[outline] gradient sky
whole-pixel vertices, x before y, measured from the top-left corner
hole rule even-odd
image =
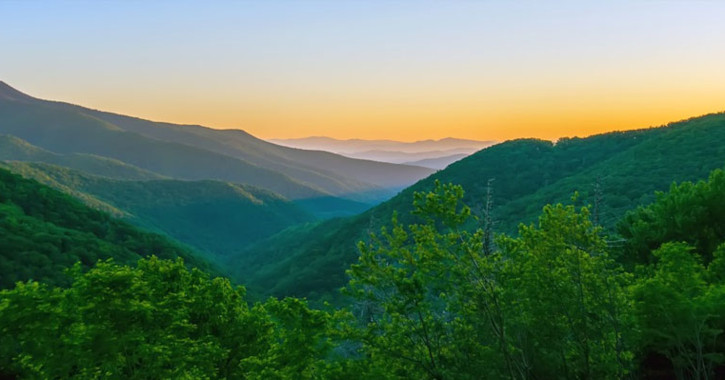
[[[526,137],[554,138],[659,125],[688,117],[725,110],[725,1],[571,1],[514,2],[510,1],[324,1],[195,2],[175,1],[0,1],[0,80],[32,95],[155,120],[198,124],[218,128],[240,128],[265,139],[323,135],[340,138],[387,138],[407,141],[451,136],[487,140]]]

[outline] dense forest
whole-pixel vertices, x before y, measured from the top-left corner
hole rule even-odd
[[[63,271],[78,261],[87,267],[93,266],[98,260],[112,258],[119,264],[134,264],[139,258],[153,255],[168,259],[181,257],[189,264],[219,274],[219,270],[192,250],[162,235],[146,232],[97,210],[89,208],[74,198],[0,168],[0,286],[4,288],[12,287],[17,281],[35,280],[55,285],[69,283]]]
[[[67,271],[69,282],[46,284],[37,277],[0,292],[1,374],[23,378],[135,378],[368,379],[591,378],[709,379],[725,377],[725,337],[725,196],[725,172],[717,169],[704,181],[673,184],[668,191],[655,194],[652,203],[633,208],[608,230],[594,218],[592,207],[580,206],[580,195],[574,192],[569,201],[545,206],[534,223],[519,225],[517,232],[492,235],[488,227],[469,228],[480,220],[465,202],[463,187],[436,181],[430,191],[415,191],[412,202],[413,224],[396,215],[358,247],[360,256],[347,272],[349,280],[343,291],[348,307],[313,309],[297,298],[250,303],[243,288],[184,265],[181,258],[167,260],[151,256],[131,265],[121,257],[100,261],[90,269],[78,264]],[[111,221],[50,189],[2,171],[3,186],[15,186],[13,192],[3,189],[3,223],[21,225],[16,218],[23,215],[66,228],[78,227],[88,219]],[[48,200],[25,204],[23,191]],[[79,207],[76,219],[62,210]],[[92,236],[109,238],[112,234],[101,231]],[[94,247],[84,246],[81,251],[94,252]]]
[[[628,210],[653,201],[655,192],[666,190],[672,182],[695,181],[706,177],[711,171],[722,167],[725,160],[725,137],[725,114],[721,113],[689,119],[662,127],[622,132],[614,132],[582,138],[565,138],[556,142],[528,139],[514,140],[495,145],[457,162],[408,188],[393,198],[355,217],[312,223],[285,230],[246,249],[228,261],[247,285],[276,296],[294,295],[316,299],[335,299],[336,290],[346,283],[345,269],[357,259],[360,253],[349,248],[390,221],[396,211],[402,224],[420,223],[420,218],[411,213],[414,193],[430,191],[435,181],[460,184],[466,189],[465,201],[482,223],[487,211],[495,233],[515,234],[519,224],[535,222],[544,204],[567,203],[573,192],[578,191],[577,205],[591,205],[592,219],[612,234],[616,233],[616,224]],[[470,220],[464,227],[469,230],[477,228],[476,222]]]
[[[168,179],[146,180],[126,180],[88,174],[83,172],[43,163],[8,161],[0,165],[6,166],[16,173],[64,191],[82,200],[88,205],[111,213],[141,227],[166,234],[214,257],[223,257],[287,227],[316,219],[301,207],[272,192],[251,186],[211,180],[199,181],[185,181]]]

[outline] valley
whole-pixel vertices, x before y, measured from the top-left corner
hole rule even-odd
[[[313,380],[725,380],[725,44],[725,1],[514,2],[498,1],[103,1],[0,1],[0,363],[0,380],[74,379]]]
[[[436,169],[344,157],[334,153],[277,146],[240,131],[219,131],[201,127],[153,122],[30,97],[4,85],[0,101],[0,279],[0,326],[11,326],[18,318],[42,325],[20,325],[10,338],[50,373],[63,377],[76,372],[53,359],[53,352],[66,352],[64,361],[76,362],[78,347],[48,338],[46,327],[66,323],[96,327],[79,334],[85,339],[115,341],[104,345],[109,352],[127,350],[128,328],[96,330],[110,321],[134,328],[144,340],[156,333],[167,337],[151,345],[175,345],[165,340],[182,337],[197,350],[227,363],[261,360],[264,364],[210,367],[214,377],[237,377],[244,373],[268,374],[271,367],[280,378],[296,378],[297,368],[277,359],[300,355],[299,363],[323,378],[375,376],[408,367],[418,378],[430,375],[424,364],[411,366],[380,350],[392,343],[400,353],[424,345],[419,328],[424,321],[447,348],[432,358],[455,358],[459,344],[513,339],[515,348],[540,356],[574,345],[570,331],[596,339],[606,354],[590,360],[612,374],[627,368],[644,376],[660,370],[648,361],[672,343],[656,339],[681,333],[674,327],[660,327],[651,313],[666,302],[661,293],[682,301],[680,285],[689,278],[703,278],[694,288],[696,304],[678,304],[663,312],[669,318],[682,318],[696,306],[717,310],[725,230],[723,207],[725,145],[712,142],[725,140],[725,113],[716,113],[650,128],[555,140],[514,139],[462,154]],[[480,327],[488,318],[503,318],[519,334],[548,343],[533,349],[510,335]],[[600,333],[621,328],[641,328],[653,342],[622,345]],[[511,375],[507,349],[490,347],[496,354],[485,362],[489,377],[506,378]],[[597,327],[557,325],[545,316],[563,313]],[[530,367],[531,374],[554,374],[564,365],[553,359]],[[475,336],[450,329],[449,312],[457,313],[466,332],[478,325]],[[0,373],[39,373],[0,359]],[[133,370],[171,376],[166,368],[135,362]],[[472,361],[466,366],[447,369],[458,375],[474,372],[484,363]],[[351,341],[362,343],[356,354],[331,355]],[[253,337],[254,351],[236,344],[241,333]],[[672,277],[675,266],[688,271],[672,284],[658,279]],[[376,151],[390,160],[424,156]],[[723,343],[716,333],[704,350],[718,351]],[[200,371],[192,359],[177,351],[173,357]],[[193,320],[194,329],[180,333],[173,325]],[[664,358],[676,364],[680,351],[665,351]],[[100,352],[93,361],[107,365],[114,361]],[[701,320],[709,326],[718,327],[713,312]],[[216,339],[219,352],[197,339]],[[215,310],[225,321],[206,316],[204,310]],[[608,322],[592,318],[594,311],[608,315]],[[411,338],[381,341],[400,332]],[[628,356],[633,359],[610,360],[619,351]],[[715,359],[707,364],[717,372],[723,369]],[[366,324],[362,320],[382,316],[388,319]],[[173,299],[182,300],[184,306],[168,307]],[[80,299],[89,300],[88,308],[76,306]],[[34,301],[41,309],[20,306]],[[588,293],[576,297],[576,286]],[[639,274],[645,266],[654,274]]]

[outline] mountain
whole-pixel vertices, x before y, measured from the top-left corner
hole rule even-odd
[[[133,264],[141,257],[153,255],[163,258],[182,257],[187,264],[215,273],[219,273],[218,267],[203,259],[191,249],[158,234],[145,232],[125,222],[114,219],[107,214],[90,208],[69,196],[31,180],[26,179],[0,168],[0,288],[11,288],[18,281],[36,280],[58,285],[66,284],[67,279],[62,271],[80,261],[85,268],[93,265],[100,259],[111,259],[120,264]]]
[[[379,201],[431,173],[431,169],[352,159],[325,152],[312,152],[278,146],[258,139],[241,130],[216,130],[205,127],[154,122],[90,109],[65,103],[40,100],[22,93],[0,81],[0,133],[13,135],[41,148],[60,154],[85,153],[111,158],[166,177],[189,180],[212,179],[253,185],[271,190],[289,198],[296,199],[336,196],[366,201]]]
[[[308,137],[296,139],[274,139],[268,140],[280,145],[302,149],[327,151],[340,154],[348,157],[400,164],[408,164],[413,161],[418,161],[428,159],[439,158],[456,154],[468,155],[494,144],[494,141],[483,141],[449,138],[437,140],[424,140],[413,142],[404,142],[389,140],[363,140],[359,139],[341,140],[325,137]]]
[[[292,139],[271,139],[268,141],[281,145],[310,150],[322,150],[346,154],[351,154],[369,151],[393,151],[405,153],[419,153],[424,152],[453,150],[455,149],[476,151],[495,144],[495,141],[485,141],[450,138],[446,138],[438,140],[424,140],[412,142],[405,142],[390,140],[375,140],[353,139],[343,140],[326,137],[316,137],[311,137]]]
[[[412,161],[418,161],[428,159],[434,159],[454,155],[467,156],[481,149],[473,148],[455,148],[457,149],[416,152],[411,152],[413,153],[396,151],[374,150],[352,153],[345,153],[346,156],[354,158],[367,159],[385,162],[405,164]]]
[[[88,110],[90,114],[128,130],[150,137],[162,140],[180,143],[220,153],[275,170],[310,186],[318,186],[334,195],[364,199],[369,197],[354,197],[358,194],[380,193],[384,199],[389,192],[384,189],[399,190],[432,173],[430,169],[403,165],[394,165],[362,159],[353,159],[326,152],[292,149],[260,140],[241,130],[216,130],[199,126],[150,122],[145,120],[98,111]]]
[[[0,161],[9,160],[40,162],[59,165],[97,175],[116,179],[139,180],[161,179],[166,178],[160,175],[125,163],[121,161],[91,154],[80,154],[76,153],[66,154],[57,154],[35,146],[19,138],[9,135],[0,135]]]
[[[181,144],[165,142],[122,130],[111,124],[87,115],[69,110],[60,105],[31,102],[25,103],[11,102],[0,102],[0,132],[17,136],[35,145],[60,154],[88,153],[116,159],[128,164],[169,177],[188,180],[213,179],[247,183],[267,188],[292,198],[313,197],[329,195],[322,190],[304,185],[280,173],[253,165],[231,157]]]
[[[709,172],[725,165],[725,144],[716,143],[725,140],[725,114],[721,113],[686,120],[663,127],[624,132],[615,132],[583,138],[566,138],[555,142],[527,139],[509,141],[492,146],[453,164],[403,191],[395,197],[355,217],[332,220],[290,229],[257,243],[230,261],[252,286],[265,290],[269,294],[320,297],[342,285],[346,279],[344,271],[357,257],[356,241],[365,240],[369,232],[379,232],[381,226],[388,225],[395,211],[402,224],[416,221],[410,213],[414,191],[430,191],[435,181],[450,182],[462,185],[466,192],[465,201],[479,216],[485,204],[490,183],[492,192],[494,229],[497,233],[514,233],[519,222],[530,223],[540,214],[541,207],[548,203],[569,202],[574,192],[578,192],[577,204],[592,204],[593,219],[611,230],[626,210],[653,201],[655,191],[667,189],[673,181],[689,181],[705,178]]]
[[[416,161],[408,162],[404,162],[404,164],[426,167],[439,170],[444,169],[449,165],[454,162],[458,161],[469,155],[467,154],[455,154],[441,157],[424,159]]]
[[[166,234],[201,251],[218,257],[237,252],[251,243],[271,235],[293,225],[313,221],[314,217],[295,204],[271,192],[249,186],[209,180],[199,181],[157,180],[131,181],[90,175],[85,173],[53,165],[12,161],[4,164],[14,172],[74,195],[92,206],[117,215],[143,228]]]

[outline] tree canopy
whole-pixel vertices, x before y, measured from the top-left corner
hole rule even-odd
[[[252,304],[245,299],[245,290],[222,278],[212,278],[200,269],[190,269],[179,259],[142,258],[135,267],[102,260],[89,270],[77,263],[69,272],[70,283],[64,287],[29,281],[0,292],[0,373],[26,378],[85,378],[416,379],[530,379],[539,378],[590,379],[650,378],[715,379],[725,375],[725,236],[717,233],[721,220],[708,212],[725,206],[722,192],[723,172],[715,170],[706,182],[677,184],[650,205],[631,212],[622,223],[636,233],[625,236],[626,245],[613,244],[623,236],[612,236],[591,220],[590,208],[564,204],[546,205],[536,223],[521,224],[516,235],[499,234],[489,248],[484,228],[463,228],[479,222],[466,204],[462,186],[437,182],[432,192],[416,192],[412,206],[420,221],[404,224],[397,217],[359,246],[360,259],[348,270],[347,307],[312,309],[300,298],[273,299]],[[629,260],[632,247],[643,250],[646,260]],[[688,235],[678,235],[679,228],[690,228]],[[648,224],[658,233],[645,234]]]

